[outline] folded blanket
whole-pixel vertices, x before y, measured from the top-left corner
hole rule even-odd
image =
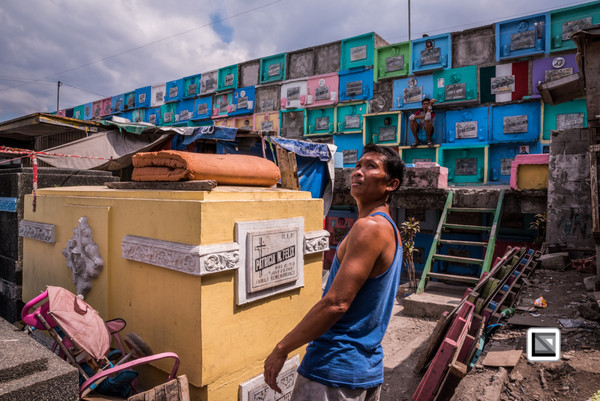
[[[132,176],[132,181],[175,181],[198,180],[216,180],[218,185],[264,186],[270,187],[276,184],[280,178],[280,171],[276,164],[266,159],[253,156],[226,154],[206,154],[167,150],[165,151],[137,153],[132,158],[134,168]]]

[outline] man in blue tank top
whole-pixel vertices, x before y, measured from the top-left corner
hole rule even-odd
[[[378,400],[384,373],[383,354],[381,343],[389,322],[399,283],[402,263],[402,248],[398,231],[390,216],[390,196],[403,182],[404,164],[399,155],[391,148],[368,144],[351,175],[351,195],[355,198],[358,208],[358,219],[350,231],[339,243],[322,298],[306,315],[295,328],[280,341],[266,360],[264,373],[265,381],[274,390],[281,392],[276,380],[289,353],[305,344],[309,344],[299,369],[292,400]]]

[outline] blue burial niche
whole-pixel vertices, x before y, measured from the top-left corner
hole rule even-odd
[[[422,108],[422,100],[425,98],[433,98],[434,83],[433,82],[433,74],[422,75],[394,80],[393,87],[393,103],[392,110],[414,110]]]
[[[242,115],[251,114],[254,112],[255,92],[255,86],[248,86],[250,87],[239,88],[233,91],[232,100],[233,104],[232,109],[229,113],[230,116]]]
[[[194,111],[192,119],[197,120],[201,120],[210,119],[212,115],[212,95],[207,97],[203,97],[194,99]]]
[[[495,105],[491,106],[492,123],[491,125],[492,129],[490,143],[531,142],[539,141],[541,134],[541,101],[533,101],[535,102],[497,106]]]
[[[124,101],[124,94],[120,94],[120,95],[113,96],[111,99],[111,114],[118,114],[122,112],[123,111]]]
[[[147,108],[151,107],[151,86],[145,86],[135,90],[135,108]]]
[[[446,122],[447,142],[451,144],[464,144],[487,143],[489,132],[490,108],[486,106],[483,107],[469,108],[458,110],[451,110],[446,112]]]
[[[179,80],[168,81],[166,84],[165,102],[167,103],[172,102],[176,102],[182,99],[183,95],[183,79],[177,79]]]
[[[435,36],[428,36],[411,41],[411,59],[412,63],[411,74],[417,74],[427,73],[451,67],[452,52],[451,45],[451,37],[449,33]]]
[[[497,61],[514,58],[531,56],[548,52],[550,45],[549,25],[550,19],[549,13],[543,13],[496,23],[496,57]]]
[[[363,133],[353,134],[334,135],[334,144],[337,148],[334,158],[334,164],[336,168],[350,168],[355,167],[357,161],[362,156],[363,142]]]
[[[373,69],[361,69],[356,69],[339,71],[339,86],[340,94],[339,99],[341,102],[370,100],[373,96]]]
[[[492,144],[489,149],[489,160],[488,167],[489,173],[488,180],[488,184],[510,184],[510,179],[512,163],[516,155],[523,154],[536,154],[541,153],[541,143],[539,142],[517,143],[504,143]]]

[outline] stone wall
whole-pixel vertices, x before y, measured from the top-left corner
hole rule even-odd
[[[592,228],[590,190],[590,178],[588,148],[589,129],[569,129],[562,131],[552,131],[551,138],[549,165],[548,190],[548,212],[546,240],[549,246],[565,246],[571,248],[586,248],[593,249],[594,245],[591,233]]]
[[[20,312],[23,306],[21,299],[22,273],[22,261],[23,251],[22,238],[18,236],[19,222],[23,219],[24,203],[24,195],[32,193],[33,183],[32,168],[13,168],[0,170],[0,198],[16,198],[16,211],[0,210],[0,269],[0,316],[10,322],[14,322],[20,318]],[[38,188],[74,186],[95,185],[102,185],[107,182],[119,181],[110,172],[46,168],[38,168]]]

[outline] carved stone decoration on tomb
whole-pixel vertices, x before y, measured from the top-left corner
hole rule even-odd
[[[42,223],[25,220],[21,220],[19,223],[19,236],[33,239],[45,242],[51,243],[51,244],[55,243],[55,225],[51,224]]]
[[[317,231],[311,231],[305,233],[305,239],[304,254],[309,254],[313,253],[322,252],[329,250],[329,239],[330,233],[326,230],[321,230]]]
[[[93,235],[92,230],[88,223],[87,218],[84,216],[79,219],[77,227],[73,231],[73,237],[67,241],[66,247],[61,251],[66,259],[67,266],[73,273],[73,282],[76,286],[77,292],[85,297],[92,287],[93,280],[99,275],[104,265],[104,262],[100,254],[99,248],[93,240]]]

